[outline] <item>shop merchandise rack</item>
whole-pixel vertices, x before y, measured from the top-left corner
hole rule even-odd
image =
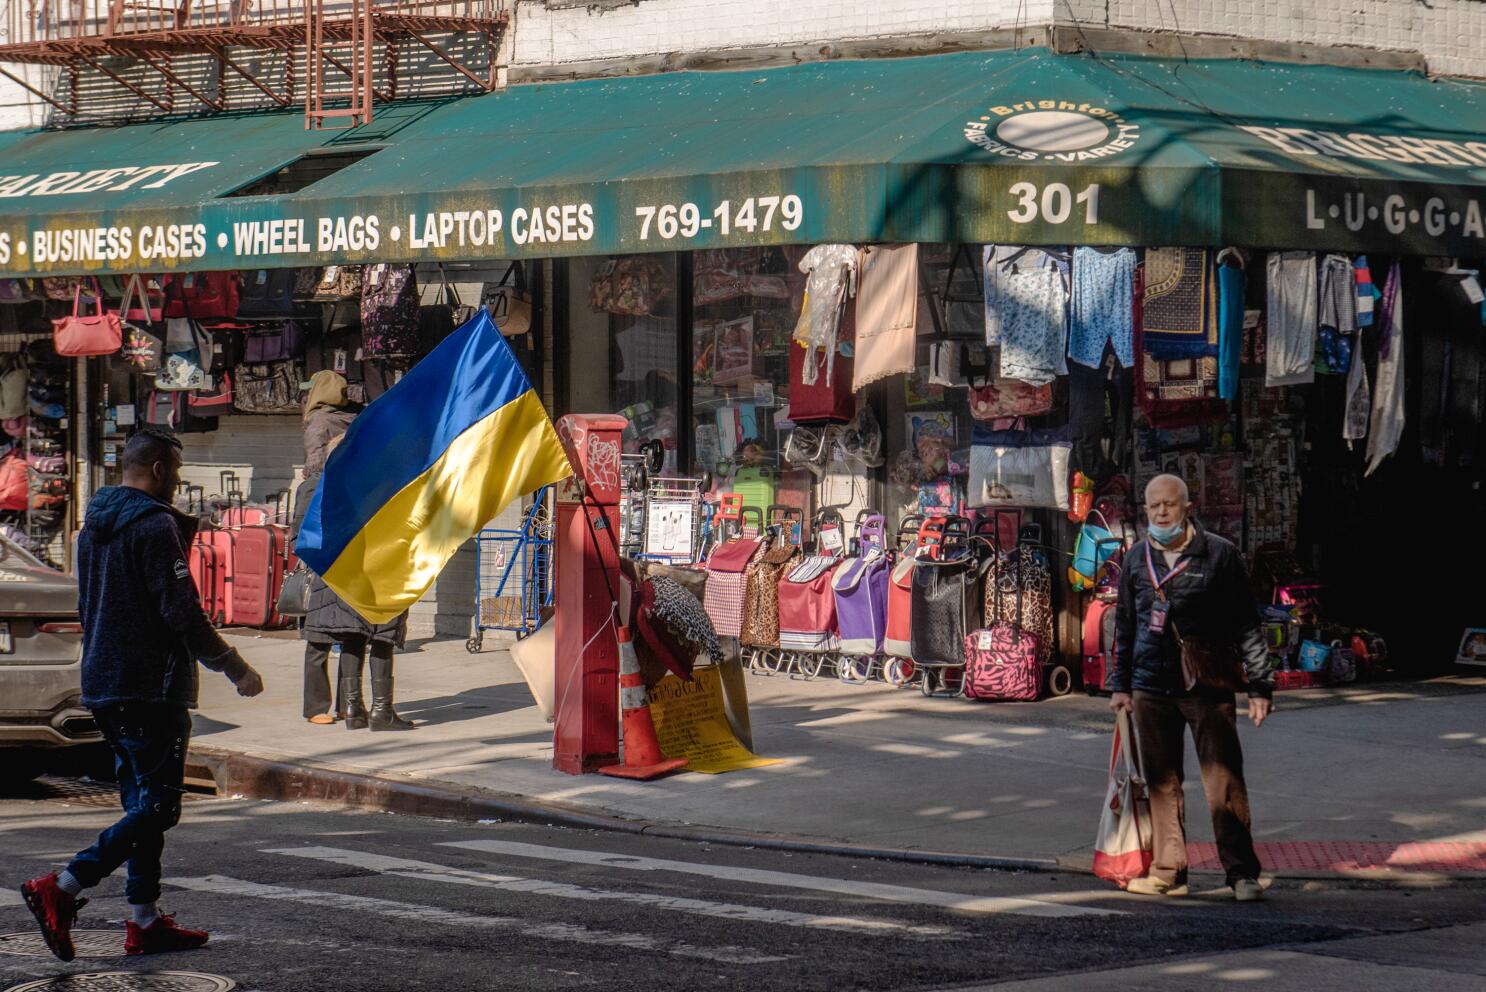
[[[481,651],[485,630],[511,631],[519,640],[535,633],[543,623],[543,610],[551,605],[553,596],[553,525],[551,487],[545,486],[537,491],[519,529],[484,528],[477,534],[478,566],[476,580],[476,612],[465,648],[472,654]]]

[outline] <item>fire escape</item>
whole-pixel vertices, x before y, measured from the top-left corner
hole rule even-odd
[[[0,0],[0,72],[57,111],[62,122],[304,105],[306,129],[347,128],[373,121],[375,105],[406,98],[495,89],[501,42],[510,20],[505,0],[62,0]],[[52,67],[49,84],[23,78],[2,63]]]

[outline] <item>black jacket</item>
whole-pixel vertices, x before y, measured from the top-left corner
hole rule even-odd
[[[100,489],[90,502],[77,545],[80,617],[83,628],[82,677],[83,704],[94,709],[129,701],[196,706],[198,693],[197,662],[236,681],[248,671],[245,661],[218,635],[205,614],[187,564],[187,552],[198,522],[140,490],[119,485]]]
[[[347,604],[317,575],[312,576],[308,611],[301,624],[302,639],[320,642],[336,642],[347,636],[402,646],[405,638],[407,613],[403,614],[391,621],[381,624],[371,624]],[[304,516],[319,480],[317,473],[303,480],[296,494],[297,509],[293,521],[293,539],[297,541]]]
[[[1117,611],[1115,665],[1108,683],[1113,691],[1126,692],[1133,690],[1176,696],[1184,692],[1179,648],[1174,631],[1211,643],[1226,641],[1237,644],[1244,659],[1248,695],[1269,698],[1272,692],[1272,679],[1257,606],[1242,557],[1234,544],[1192,522],[1196,532],[1177,565],[1190,560],[1184,571],[1162,584],[1171,606],[1164,633],[1150,631],[1151,610],[1156,598],[1146,563],[1147,541],[1139,541],[1124,555]],[[1150,556],[1159,577],[1169,573],[1163,554],[1152,546]]]

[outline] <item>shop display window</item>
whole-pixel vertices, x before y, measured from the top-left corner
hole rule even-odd
[[[790,345],[804,294],[804,276],[796,267],[808,248],[793,246],[703,251],[693,255],[692,402],[693,461],[696,472],[712,472],[715,491],[742,493],[745,504],[766,512],[771,505],[795,506],[811,516],[814,478],[806,468],[792,466],[784,455],[789,437]]]
[[[568,404],[572,411],[618,413],[631,421],[623,439],[625,453],[634,454],[647,442],[659,440],[665,448],[664,473],[677,473],[680,356],[678,348],[675,256],[665,254],[572,259],[569,277]]]

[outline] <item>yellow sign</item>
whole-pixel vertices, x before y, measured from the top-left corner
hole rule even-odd
[[[669,674],[650,690],[648,696],[652,716],[661,750],[667,758],[686,758],[690,761],[685,770],[712,774],[779,763],[780,759],[761,758],[747,750],[734,734],[724,713],[720,671],[714,667],[700,667],[694,671],[694,679],[688,682]]]

